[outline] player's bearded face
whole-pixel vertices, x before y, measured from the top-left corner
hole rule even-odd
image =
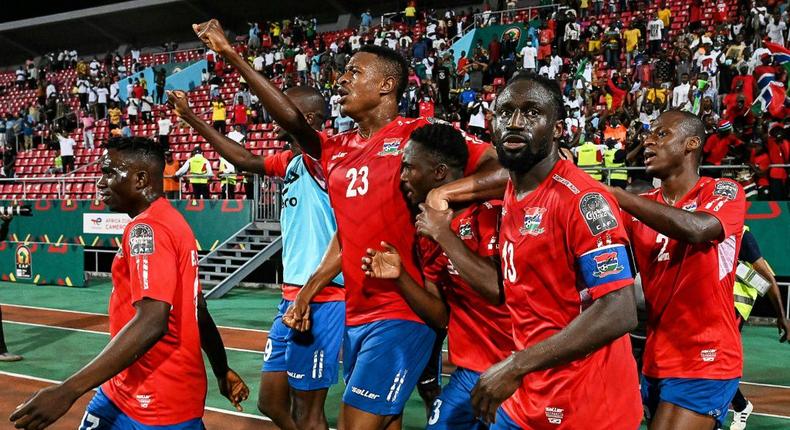
[[[549,155],[552,149],[556,125],[552,115],[545,109],[546,103],[541,102],[534,96],[535,92],[547,92],[537,85],[533,85],[529,82],[516,82],[508,87],[497,99],[492,126],[493,130],[492,139],[501,165],[511,171],[523,173],[528,171],[534,166]]]

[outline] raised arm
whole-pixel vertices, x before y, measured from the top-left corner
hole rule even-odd
[[[278,124],[292,135],[302,148],[304,152],[317,160],[321,155],[320,135],[309,124],[302,113],[290,99],[283,94],[283,92],[262,75],[254,70],[232,47],[226,38],[222,28],[216,18],[200,24],[193,24],[193,29],[198,36],[208,47],[224,57],[243,77],[251,89],[259,98],[266,110]]]
[[[444,210],[448,208],[450,202],[466,202],[478,200],[501,199],[504,194],[505,186],[509,178],[507,171],[499,163],[496,157],[496,151],[490,147],[482,156],[474,173],[470,175],[432,190],[426,198],[426,203],[435,209]]]
[[[616,197],[622,209],[636,217],[646,225],[656,231],[670,238],[694,244],[713,241],[722,236],[723,228],[720,221],[715,216],[701,212],[691,212],[687,211],[649,200],[616,187],[609,187],[610,192]]]
[[[176,114],[187,123],[199,134],[205,138],[219,154],[231,163],[244,171],[260,174],[265,174],[264,167],[264,157],[256,155],[247,150],[241,145],[221,133],[200,118],[188,105],[188,97],[186,93],[182,91],[167,91],[168,102],[173,108]]]

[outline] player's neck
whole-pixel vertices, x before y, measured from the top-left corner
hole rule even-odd
[[[397,104],[392,103],[388,101],[383,101],[383,102],[366,113],[364,118],[355,119],[358,125],[358,131],[360,136],[367,139],[391,122],[398,116]]]
[[[140,214],[144,212],[158,199],[164,195],[161,193],[149,190],[144,190],[142,194],[138,195],[136,201],[132,204],[130,209],[127,213],[130,218],[134,218]]]
[[[669,203],[673,204],[678,201],[690,191],[696,184],[700,178],[696,168],[684,168],[674,172],[662,179],[661,189],[665,200]]]
[[[559,160],[559,154],[555,147],[545,158],[536,164],[529,170],[525,173],[513,171],[509,172],[512,183],[516,192],[516,199],[521,200],[536,189],[548,176],[556,164]]]

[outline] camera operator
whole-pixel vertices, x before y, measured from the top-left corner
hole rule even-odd
[[[10,353],[9,354],[5,341],[2,326],[2,310],[0,307],[0,362],[10,362],[22,360],[22,356]],[[2,220],[2,225],[0,225],[0,241],[5,241],[8,235],[9,227],[12,217],[12,215],[8,215],[0,214],[0,220]]]

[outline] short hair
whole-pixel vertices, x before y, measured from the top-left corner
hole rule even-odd
[[[681,117],[681,119],[678,123],[681,129],[687,137],[698,137],[704,145],[707,135],[705,126],[703,120],[698,116],[690,112],[676,109],[668,111]]]
[[[285,90],[285,94],[290,97],[299,97],[303,102],[305,108],[309,108],[309,112],[320,113],[322,119],[327,119],[327,104],[323,95],[318,88],[310,86],[304,85],[289,88]],[[301,112],[304,114],[309,113],[307,112]]]
[[[513,75],[506,85],[507,87],[517,82],[524,81],[528,81],[533,82],[539,85],[549,92],[551,96],[551,100],[554,105],[556,116],[556,120],[564,120],[566,117],[566,111],[562,94],[558,85],[557,81],[549,79],[550,78],[532,72],[520,71]]]
[[[372,54],[383,60],[387,73],[391,74],[397,79],[396,98],[399,102],[408,85],[408,72],[409,66],[405,58],[395,50],[383,46],[369,45],[363,45],[358,51]]]
[[[163,171],[165,163],[165,147],[159,143],[147,138],[139,137],[114,137],[109,139],[104,143],[103,148],[109,150],[114,150],[135,157],[149,165],[155,166],[157,171],[161,173]]]
[[[466,143],[466,139],[461,132],[449,124],[443,123],[432,123],[418,128],[412,131],[410,135],[410,140],[417,142],[437,160],[451,168],[463,172],[468,161],[469,153]]]

